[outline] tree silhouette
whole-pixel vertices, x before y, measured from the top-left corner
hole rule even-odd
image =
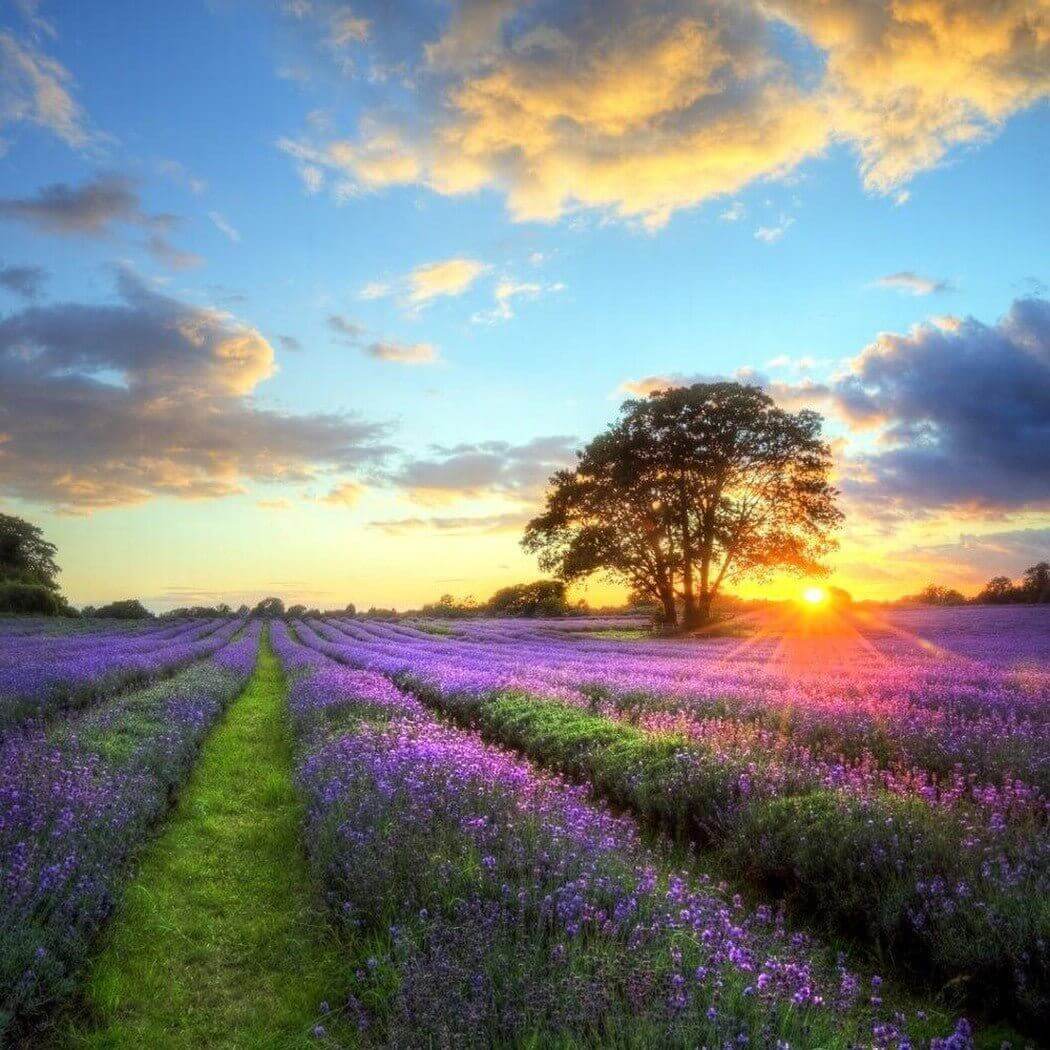
[[[823,575],[821,559],[835,544],[830,534],[843,520],[835,502],[837,494],[828,481],[832,453],[821,437],[822,418],[812,411],[786,412],[757,387],[729,382],[696,384],[625,402],[620,419],[580,452],[575,469],[559,471],[551,479],[544,511],[527,525],[523,547],[539,555],[540,566],[569,582],[600,571],[624,581],[661,604],[666,623],[677,623],[677,602],[682,604],[684,627],[701,626],[711,618],[712,601],[726,582],[747,575],[762,578],[775,571]]]

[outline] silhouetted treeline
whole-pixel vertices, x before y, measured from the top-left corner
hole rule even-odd
[[[920,592],[900,599],[900,604],[920,604],[940,606],[952,606],[968,604],[1031,604],[1050,603],[1050,562],[1041,561],[1024,571],[1020,579],[1015,581],[1006,576],[997,576],[991,579],[978,594],[969,599],[956,589],[938,585],[930,584]]]

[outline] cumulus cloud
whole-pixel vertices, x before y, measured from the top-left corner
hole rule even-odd
[[[48,274],[44,268],[36,266],[28,266],[8,265],[0,267],[0,287],[25,300],[34,300],[39,297]]]
[[[1021,299],[993,326],[972,318],[956,319],[950,324],[922,324],[906,334],[883,334],[852,361],[849,372],[831,383],[830,398],[837,411],[854,426],[877,429],[880,445],[875,451],[855,457],[856,476],[842,486],[852,497],[881,507],[946,508],[980,511],[1050,506],[1050,303],[1041,299]]]
[[[327,318],[328,327],[336,336],[339,340],[349,345],[358,346],[366,333],[366,329],[362,326],[343,315],[333,314]]]
[[[853,359],[842,372],[826,380],[776,381],[750,369],[738,370],[732,378],[757,384],[786,409],[816,408],[832,414],[857,435],[866,434],[866,447],[843,460],[841,489],[867,513],[891,517],[920,515],[945,510],[962,515],[1050,508],[1050,336],[1050,302],[1039,298],[1017,299],[1003,318],[991,326],[972,318],[934,318],[904,334],[884,333]],[[672,373],[650,375],[623,383],[620,391],[644,397],[652,392],[720,377]]]
[[[0,321],[0,384],[6,393],[0,412],[0,492],[67,510],[86,510],[141,502],[160,495],[195,499],[241,492],[246,481],[307,480],[323,472],[346,472],[384,458],[386,427],[335,414],[292,415],[258,406],[251,397],[257,385],[275,372],[274,352],[262,335],[225,312],[189,305],[148,288],[128,271],[118,275],[118,301],[99,305],[67,303],[29,307]]]
[[[417,266],[407,277],[409,303],[417,307],[424,305],[439,297],[461,295],[469,289],[480,275],[486,271],[486,265],[476,260],[460,257]]]
[[[330,172],[341,192],[364,192],[394,185],[422,184],[443,195],[496,188],[518,220],[550,220],[578,207],[597,208],[656,228],[676,210],[736,192],[756,179],[781,176],[840,140],[855,148],[865,186],[900,200],[911,175],[939,163],[953,147],[986,138],[1010,116],[1050,92],[1050,40],[1046,12],[1029,0],[911,0],[890,4],[851,0],[613,0],[601,4],[532,0],[468,0],[453,6],[447,22],[409,54],[415,90],[365,112],[350,135],[284,139],[280,146],[317,173]],[[386,8],[370,28],[370,47],[405,53],[406,24],[401,12]]]
[[[951,286],[950,282],[922,275],[912,271],[900,271],[878,278],[875,282],[876,286],[906,293],[915,296],[925,296],[949,290]]]
[[[45,129],[73,148],[83,149],[100,138],[91,130],[83,110],[72,94],[73,78],[66,68],[45,53],[33,43],[19,39],[10,31],[0,31],[0,127],[21,123],[32,124]]]
[[[395,473],[388,475],[390,481],[424,504],[443,503],[465,497],[488,495],[499,495],[522,501],[535,501],[553,471],[572,463],[576,439],[568,436],[555,435],[535,438],[528,442],[516,445],[505,441],[491,441],[434,447],[432,456],[409,460]]]

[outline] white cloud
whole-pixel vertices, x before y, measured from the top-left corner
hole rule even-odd
[[[241,234],[220,212],[212,210],[208,212],[208,217],[220,232],[222,232],[232,243],[240,243],[241,239]]]

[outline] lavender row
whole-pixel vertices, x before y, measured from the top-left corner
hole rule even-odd
[[[478,693],[511,689],[574,703],[659,728],[671,727],[701,741],[766,754],[773,750],[789,764],[799,760],[828,784],[920,795],[940,805],[966,801],[998,814],[1046,812],[1050,770],[1050,674],[1030,669],[1025,678],[997,669],[884,654],[873,665],[851,649],[836,661],[812,638],[797,642],[808,655],[805,666],[771,660],[766,641],[735,655],[718,641],[691,644],[691,659],[659,655],[665,644],[529,639],[516,628],[509,641],[494,640],[499,627],[469,627],[486,641],[448,639],[385,624],[331,621],[313,625],[328,640],[351,646],[358,658],[385,672],[411,671],[420,664],[435,668],[449,689]]]
[[[1050,1001],[1050,916],[1039,904],[1050,892],[1050,837],[1040,811],[1008,822],[1002,809],[969,810],[937,809],[920,795],[898,795],[854,783],[830,784],[803,762],[784,765],[775,753],[743,752],[702,744],[680,734],[647,731],[564,702],[507,689],[465,690],[461,673],[405,640],[399,661],[377,660],[367,644],[329,641],[304,625],[300,636],[317,650],[358,667],[393,674],[445,712],[551,767],[588,782],[609,799],[688,837],[714,847],[723,864],[743,878],[783,893],[797,911],[883,951],[899,952],[915,973],[951,980],[960,990],[977,989],[999,1012],[1036,1016]]]
[[[0,667],[0,737],[25,720],[49,715],[56,710],[83,706],[123,688],[150,680],[217,652],[244,627],[244,620],[230,620],[216,626],[214,621],[195,624],[172,634],[171,630],[146,637],[104,636],[63,655],[42,656],[31,652],[20,653],[17,661]]]
[[[332,914],[352,939],[379,946],[357,973],[342,1016],[351,1016],[382,1046],[542,1044],[553,1036],[586,1044],[761,1046],[913,1046],[930,1022],[899,1013],[883,1002],[879,978],[866,981],[832,961],[765,907],[751,913],[711,881],[668,869],[665,857],[642,844],[637,828],[577,789],[469,733],[442,726],[412,697],[396,689],[384,675],[343,667],[304,649],[277,624],[272,643],[285,665],[297,676],[289,701],[299,740],[297,779],[307,801],[306,845]],[[964,1022],[947,1041],[933,1039],[934,1046],[969,1046]]]
[[[186,779],[207,729],[252,673],[260,632],[254,623],[241,638],[225,645],[208,661],[196,664],[173,677],[99,705],[76,720],[45,728],[34,723],[0,744],[0,1043],[17,1037],[72,992],[79,972],[123,887],[134,853],[156,821],[166,812],[174,789]]]

